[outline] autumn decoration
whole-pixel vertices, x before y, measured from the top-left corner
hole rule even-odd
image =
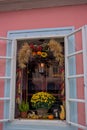
[[[36,44],[38,43],[34,44],[30,43],[30,44],[26,42],[27,43],[24,43],[22,47],[20,49],[18,53],[18,61],[19,67],[23,69],[26,68],[27,64],[30,62],[35,61],[40,62],[44,62],[45,64],[49,64],[53,62],[51,61],[55,59],[58,63],[60,67],[61,66],[62,66],[64,61],[63,48],[63,47],[60,43],[53,39],[51,39],[48,43],[44,43],[40,45]]]

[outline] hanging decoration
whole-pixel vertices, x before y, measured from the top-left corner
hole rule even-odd
[[[16,103],[19,104],[20,104],[22,97],[22,90],[21,86],[22,74],[22,70],[20,69],[17,70],[17,74],[16,81],[17,79],[16,84],[16,88],[17,86],[16,93]]]
[[[52,60],[56,60],[57,61],[59,66],[63,66],[64,62],[63,47],[60,43],[53,39],[51,39],[48,43],[44,43],[40,45],[34,44],[24,43],[24,44],[21,48],[18,53],[18,59],[19,67],[23,69],[26,68],[27,64],[27,63],[31,63],[31,64],[36,62],[36,64],[39,63],[43,63],[47,65],[51,64],[52,62]]]

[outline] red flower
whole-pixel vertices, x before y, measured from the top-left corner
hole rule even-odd
[[[42,46],[38,46],[38,51],[42,51]]]
[[[34,46],[34,51],[37,52],[38,51],[37,46]]]
[[[34,46],[31,42],[30,47],[32,49],[34,49]]]

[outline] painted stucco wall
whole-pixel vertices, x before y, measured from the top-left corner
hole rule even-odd
[[[87,5],[83,5],[79,6],[68,6],[62,7],[50,8],[38,9],[34,9],[22,11],[8,12],[6,12],[0,13],[0,36],[5,36],[7,35],[7,31],[10,30],[22,30],[20,29],[24,30],[29,29],[46,28],[58,27],[75,26],[77,28],[87,23],[87,14],[86,16],[87,9]]]
[[[87,24],[87,14],[86,16],[87,9],[87,5],[80,5],[76,6],[68,6],[52,8],[35,9],[28,10],[22,11],[5,12],[0,12],[0,36],[7,36],[7,32],[9,31],[16,30],[27,30],[32,29],[49,28],[64,27],[75,26],[73,27],[77,28],[86,24]],[[0,130],[2,130],[2,125],[0,125]],[[0,108],[0,112],[1,114],[3,113]],[[55,127],[56,129],[58,128],[56,127]],[[36,127],[32,128],[33,129]],[[2,92],[1,94],[3,94]],[[2,91],[3,93],[3,90]]]

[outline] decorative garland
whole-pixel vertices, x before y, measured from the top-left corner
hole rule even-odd
[[[24,68],[25,68],[28,62],[32,62],[31,61],[36,59],[38,60],[36,60],[38,63],[39,59],[38,61],[39,58],[41,60],[47,60],[48,62],[49,58],[51,61],[54,57],[56,61],[58,61],[59,66],[63,66],[64,62],[63,48],[62,45],[55,40],[53,39],[51,39],[48,44],[46,43],[41,44],[43,45],[36,45],[25,43],[24,44],[20,50],[19,49],[18,58],[19,67],[23,69]]]

